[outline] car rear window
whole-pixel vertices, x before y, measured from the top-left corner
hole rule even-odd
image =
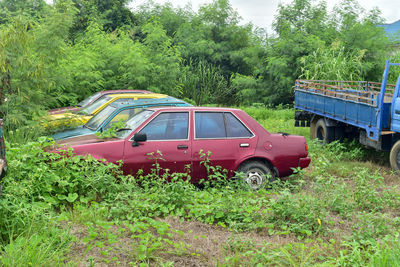
[[[231,138],[252,137],[253,134],[242,124],[242,122],[231,113],[225,113],[227,136],[229,138]]]
[[[235,116],[229,112],[195,112],[195,138],[203,139],[212,138],[248,138],[253,136],[252,132]]]
[[[106,107],[96,115],[89,120],[85,125],[88,128],[92,130],[97,130],[98,127],[114,112],[116,108],[112,106],[108,106]]]
[[[83,109],[81,109],[79,113],[82,113],[86,115],[92,115],[93,112],[104,104],[108,102],[108,101],[113,98],[107,96],[103,96],[97,100],[96,101],[85,108]]]
[[[101,94],[100,92],[95,94],[91,96],[90,96],[79,103],[78,102],[77,106],[82,107],[86,107],[89,103],[98,98],[102,95]]]

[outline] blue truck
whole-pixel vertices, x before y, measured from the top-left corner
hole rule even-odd
[[[341,140],[346,137],[357,138],[361,144],[379,150],[386,151],[390,151],[390,165],[394,169],[400,172],[400,75],[397,81],[396,85],[388,83],[389,72],[396,66],[400,66],[400,63],[393,63],[386,61],[382,82],[352,81],[347,81],[297,80],[295,86],[295,120],[296,126],[310,126],[310,138],[317,138],[327,143],[337,140]]]

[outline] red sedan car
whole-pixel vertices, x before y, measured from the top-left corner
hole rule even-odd
[[[252,189],[257,189],[264,185],[268,178],[287,176],[294,172],[292,168],[305,168],[309,165],[308,148],[305,138],[301,136],[269,133],[256,121],[242,110],[226,108],[183,107],[181,108],[167,108],[145,109],[128,121],[125,128],[118,131],[118,138],[103,140],[93,135],[67,139],[59,141],[58,144],[73,148],[75,153],[79,155],[91,154],[94,158],[103,159],[113,163],[122,160],[124,174],[135,174],[141,168],[146,174],[154,167],[155,159],[151,155],[161,150],[163,160],[157,160],[163,169],[168,169],[170,173],[177,172],[187,172],[188,166],[190,167],[191,182],[197,183],[201,178],[207,178],[208,173],[203,163],[202,152],[211,152],[211,164],[228,170],[228,178],[240,172],[244,180]]]

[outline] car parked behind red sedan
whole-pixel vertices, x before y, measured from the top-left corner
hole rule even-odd
[[[96,101],[97,101],[107,96],[115,94],[125,94],[123,93],[132,94],[132,93],[139,94],[151,94],[152,92],[145,90],[135,90],[125,89],[121,89],[119,90],[107,90],[98,92],[86,98],[80,102],[75,106],[72,106],[59,108],[48,110],[49,115],[53,115],[60,114],[67,112],[75,112],[88,106]]]
[[[211,164],[228,170],[228,177],[232,177],[238,172],[243,173],[243,179],[252,189],[257,189],[263,186],[268,178],[286,176],[293,173],[293,168],[306,168],[309,164],[308,149],[305,138],[301,136],[269,133],[256,121],[242,110],[227,108],[191,107],[168,108],[146,109],[139,113],[127,122],[125,128],[118,131],[117,138],[103,140],[94,135],[66,139],[57,142],[65,148],[72,147],[75,153],[79,155],[89,154],[98,159],[105,159],[109,162],[115,163],[122,160],[124,174],[135,174],[141,169],[148,174],[154,166],[155,160],[151,155],[160,150],[162,154],[162,160],[157,161],[164,170],[168,169],[170,173],[177,172],[186,172],[189,165],[190,169],[191,181],[195,183],[208,176],[207,170],[203,163],[204,159],[204,153],[211,152]]]

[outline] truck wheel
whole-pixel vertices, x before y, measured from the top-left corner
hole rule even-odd
[[[238,169],[239,174],[244,184],[250,188],[254,190],[258,190],[265,186],[267,180],[271,182],[275,179],[274,174],[272,170],[267,165],[262,162],[258,161],[247,161],[242,164]]]
[[[315,132],[314,130],[315,138],[317,138],[325,143],[329,143],[335,140],[335,128],[333,127],[327,127],[324,119],[322,118],[318,120],[315,126]]]
[[[311,121],[310,126],[310,139],[315,139],[316,137],[316,130],[315,132],[317,120],[316,121],[315,119]]]
[[[400,173],[400,140],[393,145],[393,146],[390,152],[390,164],[392,168],[393,169]]]

